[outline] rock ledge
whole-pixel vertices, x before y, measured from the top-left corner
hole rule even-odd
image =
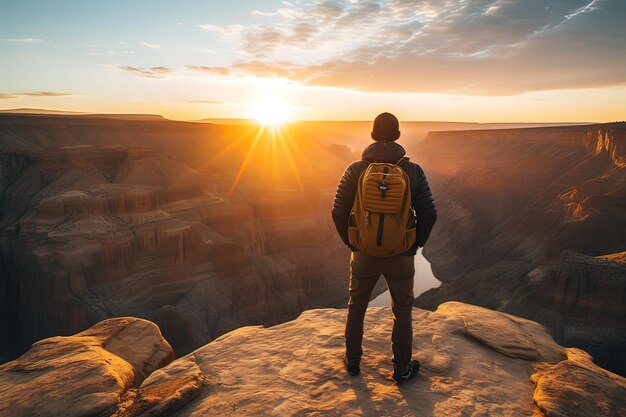
[[[390,308],[371,308],[366,316],[362,373],[357,377],[349,377],[342,366],[344,309],[307,310],[296,320],[272,327],[246,327],[233,331],[152,373],[138,387],[129,368],[137,366],[137,355],[125,355],[127,367],[117,366],[119,379],[102,386],[93,397],[102,402],[97,413],[95,408],[89,409],[75,394],[76,389],[114,372],[74,375],[71,383],[54,391],[68,406],[61,414],[71,416],[91,415],[120,417],[149,416],[394,416],[613,416],[626,415],[626,379],[596,366],[590,356],[581,350],[564,348],[557,344],[540,324],[511,315],[457,302],[441,304],[436,312],[414,309],[414,355],[422,364],[420,377],[399,387],[391,380],[390,341],[392,320]],[[28,367],[42,344],[38,344],[19,359],[0,368],[0,414],[9,410],[9,415],[45,415],[46,403],[29,399],[26,390],[46,390],[33,379],[24,387],[17,366]],[[51,375],[41,369],[42,381],[51,381],[58,364],[52,364]],[[72,363],[99,361],[79,353]],[[20,408],[7,408],[11,398],[22,398]],[[87,331],[69,339],[92,334],[102,323]],[[169,358],[163,350],[162,362]],[[72,358],[69,354],[57,358]]]

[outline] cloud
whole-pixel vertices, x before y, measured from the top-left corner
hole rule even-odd
[[[19,93],[19,95],[29,96],[40,97],[53,97],[64,96],[68,96],[72,95],[71,93],[57,92],[41,91],[37,91],[39,92],[31,92]]]
[[[74,95],[71,93],[59,92],[41,91],[36,92],[32,92],[12,93],[0,93],[0,99],[13,99],[27,96],[28,97],[53,97],[70,96]]]
[[[44,41],[42,40],[44,39],[34,38],[6,38],[2,39],[2,40],[10,42],[29,43],[36,43]]]
[[[493,95],[512,94],[541,90],[626,85],[626,27],[620,17],[626,13],[626,2],[619,0],[554,0],[540,4],[522,0],[420,0],[362,0],[358,2],[334,0],[314,1],[285,3],[275,11],[252,14],[261,18],[267,13],[275,15],[270,23],[248,25],[200,25],[203,30],[215,32],[233,41],[235,51],[248,58],[220,67],[187,67],[208,75],[248,75],[282,77],[307,84],[342,87],[372,91],[438,92]]]
[[[138,44],[148,48],[155,49],[157,49],[161,47],[161,45],[157,44],[150,43],[143,41],[139,41]]]
[[[205,104],[216,105],[220,105],[225,104],[225,103],[221,101],[205,100],[191,100],[186,102],[192,103]]]
[[[192,71],[204,73],[205,75],[218,76],[229,76],[232,72],[230,68],[224,67],[197,66],[189,65],[188,64],[187,68]]]
[[[281,31],[261,26],[257,26],[252,30],[248,31],[245,36],[243,50],[249,54],[257,56],[267,56],[277,48],[283,41],[283,34]]]
[[[209,54],[213,54],[217,52],[216,51],[212,49],[204,48],[192,48],[191,51],[195,53]]]
[[[214,32],[226,37],[234,37],[238,36],[245,31],[245,26],[236,24],[228,25],[219,25],[205,24],[203,25],[198,25],[199,28],[205,31]]]
[[[159,66],[148,68],[129,66],[118,66],[119,69],[138,75],[148,78],[165,78],[169,76],[175,75],[175,71],[169,67]]]
[[[277,12],[265,12],[257,10],[255,10],[251,12],[251,15],[256,16],[267,16],[265,17],[272,16],[276,16],[277,14]]]
[[[194,74],[201,74],[202,77],[212,77],[219,76],[221,77],[236,76],[244,73],[241,72],[235,72],[230,68],[217,66],[213,67],[209,66],[200,66],[188,65],[183,68],[173,68],[161,66],[148,68],[131,66],[113,65],[104,64],[107,66],[117,68],[127,72],[147,78],[156,79],[160,79],[177,77],[185,75],[189,75],[190,72]]]

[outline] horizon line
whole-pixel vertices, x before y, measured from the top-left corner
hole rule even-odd
[[[254,124],[259,124],[261,123],[251,118],[225,117],[207,117],[199,119],[177,119],[169,118],[157,113],[111,113],[69,110],[62,110],[39,108],[14,108],[4,109],[0,108],[0,114],[29,115],[54,116],[134,116],[157,117],[170,121],[198,123],[209,123],[212,121],[219,121],[242,122]],[[489,124],[532,124],[536,125],[559,124],[579,125],[620,122],[620,120],[604,121],[552,121],[548,122],[518,121],[493,121],[485,122],[454,120],[402,120],[401,118],[400,123],[441,123],[474,124],[482,125]],[[343,123],[372,123],[372,120],[360,119],[299,119],[284,123],[285,125],[301,123],[328,123],[332,122]]]

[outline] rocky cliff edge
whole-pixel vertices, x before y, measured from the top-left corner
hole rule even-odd
[[[306,311],[296,320],[270,328],[247,327],[236,330],[144,377],[152,370],[171,361],[171,350],[154,325],[143,320],[128,318],[107,320],[76,336],[51,338],[37,343],[22,357],[0,367],[0,415],[23,416],[63,415],[68,416],[219,416],[227,415],[349,416],[617,416],[626,415],[626,379],[596,366],[584,351],[562,347],[537,323],[511,315],[457,302],[440,305],[436,312],[414,309],[414,356],[423,366],[417,379],[400,386],[391,381],[390,341],[392,320],[390,308],[370,308],[366,319],[362,371],[359,377],[349,377],[342,367],[344,310],[328,309]]]

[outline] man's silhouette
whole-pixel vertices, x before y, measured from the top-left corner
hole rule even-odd
[[[363,321],[373,288],[381,274],[385,277],[391,297],[391,304],[394,317],[392,336],[392,344],[394,371],[393,378],[398,382],[403,382],[416,374],[419,368],[419,363],[412,359],[412,319],[414,264],[414,257],[419,247],[423,247],[427,240],[437,217],[436,209],[427,179],[421,167],[407,158],[398,164],[406,173],[410,181],[411,204],[416,213],[416,239],[409,251],[390,257],[375,257],[365,254],[350,244],[348,233],[349,218],[355,200],[360,176],[366,169],[370,163],[379,162],[396,164],[407,154],[403,147],[395,142],[400,136],[398,119],[390,113],[381,113],[374,121],[371,136],[374,142],[365,149],[360,160],[349,165],[340,180],[333,205],[332,216],[338,232],[343,241],[351,250],[348,312],[345,331],[346,349],[344,361],[349,373],[356,376],[359,372],[362,353]]]

